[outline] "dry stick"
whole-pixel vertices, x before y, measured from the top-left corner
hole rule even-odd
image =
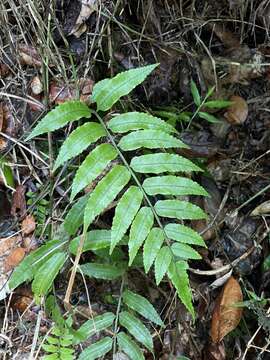
[[[29,356],[29,360],[34,360],[34,353],[37,343],[39,332],[41,320],[42,313],[41,309],[38,313],[38,315],[35,330],[33,341],[31,347],[31,351]]]
[[[48,165],[41,157],[31,150],[14,138],[5,134],[6,133],[0,132],[0,135],[6,138],[14,143],[20,147],[27,151],[39,160],[45,165],[46,165],[47,169],[49,167]]]
[[[74,283],[77,270],[80,258],[82,253],[86,235],[86,231],[84,231],[80,238],[80,240],[74,263],[69,281],[65,296],[64,301],[64,305],[66,310],[69,311],[71,310],[70,299],[72,290]]]

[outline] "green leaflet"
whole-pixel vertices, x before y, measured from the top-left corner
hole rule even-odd
[[[187,178],[170,175],[164,176],[147,178],[143,183],[143,187],[146,193],[150,195],[155,195],[159,194],[166,195],[198,195],[207,196],[208,194],[204,189],[204,188],[197,183]]]
[[[121,114],[114,117],[108,122],[108,128],[115,133],[124,133],[133,130],[141,130],[139,129],[146,130],[146,129],[153,130],[157,130],[169,133],[173,132],[175,133],[177,132],[174,127],[162,120],[158,118],[146,113],[134,112],[129,112],[127,113]]]
[[[156,130],[139,130],[130,133],[122,137],[118,145],[123,151],[128,151],[135,150],[141,148],[155,149],[162,148],[189,148],[180,140],[162,131]]]
[[[221,121],[213,115],[206,112],[200,112],[202,111],[198,112],[198,116],[201,118],[206,120],[211,123],[217,123]]]
[[[14,270],[9,280],[9,289],[13,289],[17,287],[24,282],[28,280],[28,281],[32,279],[36,270],[45,262],[57,251],[58,251],[63,244],[57,240],[52,240],[47,243],[31,253],[23,259],[23,260]]]
[[[211,100],[213,101],[208,101],[204,103],[204,107],[206,107],[212,109],[221,109],[226,108],[232,105],[233,103],[233,101],[219,100]]]
[[[203,239],[197,232],[190,228],[186,226],[178,224],[172,223],[171,224],[167,224],[164,229],[166,234],[168,238],[183,243],[192,244],[201,246],[206,247],[205,243]]]
[[[158,215],[164,217],[172,218],[176,218],[180,220],[187,219],[189,220],[194,219],[194,220],[207,218],[207,216],[203,210],[199,207],[186,201],[174,200],[159,200],[161,201],[157,201],[155,205],[155,209]]]
[[[66,260],[67,256],[66,253],[64,253],[58,252],[60,253],[56,253],[52,256],[39,268],[34,277],[34,279],[32,283],[32,290],[35,295],[40,296],[44,296],[50,288],[54,280],[58,274],[58,273],[64,264]]]
[[[192,296],[187,273],[188,266],[186,262],[184,261],[179,261],[175,263],[173,262],[172,261],[168,271],[168,275],[173,284],[177,291],[179,297],[182,302],[186,307],[188,311],[192,314],[193,318],[195,317],[194,310],[192,303]]]
[[[178,243],[174,243],[173,245],[172,243],[171,249],[174,255],[183,259],[183,260],[192,259],[201,259],[201,255],[195,250],[190,246],[185,244]]]
[[[141,343],[147,348],[151,351],[153,350],[153,343],[151,335],[149,331],[145,326],[140,320],[130,313],[126,311],[122,311],[119,315],[119,321],[122,326],[126,328],[133,337]]]
[[[80,166],[76,173],[72,186],[71,200],[73,200],[77,194],[98,177],[111,161],[117,157],[117,152],[112,145],[106,143],[97,146],[92,152],[88,155]]]
[[[111,231],[107,230],[93,230],[86,233],[83,248],[83,252],[85,252],[91,250],[98,250],[110,247],[111,241]],[[80,240],[80,237],[75,237],[71,242],[69,246],[69,249],[72,254],[76,254]]]
[[[183,172],[202,171],[198,166],[194,164],[189,160],[179,155],[164,153],[157,153],[155,154],[149,154],[136,157],[133,158],[130,164],[131,168],[135,171],[139,173],[152,173],[157,174],[165,172],[173,172],[171,173],[179,172]]]
[[[164,324],[161,319],[159,315],[153,306],[147,299],[142,296],[128,290],[125,290],[123,294],[123,301],[128,307],[137,312],[144,317],[160,326],[164,326]]]
[[[94,360],[101,357],[109,352],[112,348],[113,342],[111,338],[110,337],[106,337],[102,339],[91,345],[82,351],[78,359],[79,360]]]
[[[169,247],[167,246],[163,246],[159,251],[155,260],[155,276],[157,285],[159,285],[164,276],[168,269],[172,260],[172,253]]]
[[[4,183],[4,185],[9,187],[14,188],[14,182],[13,173],[11,168],[5,161],[3,157],[0,157],[0,176],[2,179]]]
[[[83,273],[84,274],[90,277],[93,277],[99,279],[110,280],[114,279],[123,275],[126,270],[126,268],[121,266],[118,262],[117,266],[112,265],[108,264],[92,263],[87,263],[82,265],[81,264],[80,268]]]
[[[64,142],[61,147],[55,163],[53,171],[55,171],[57,168],[68,160],[78,155],[84,151],[89,145],[95,142],[100,138],[106,135],[104,128],[99,123],[89,122],[85,124],[76,128],[69,136]]]
[[[121,332],[117,334],[117,341],[119,348],[123,351],[128,355],[130,359],[135,360],[143,360],[145,359],[143,354],[141,350],[137,344],[126,334],[123,332]]]
[[[67,123],[78,120],[82,118],[91,118],[91,111],[86,104],[79,101],[68,101],[58,106],[54,109],[49,112],[37,125],[32,131],[25,141],[27,141],[35,137],[44,133],[51,132],[60,128],[66,125]]]
[[[76,345],[84,341],[91,336],[98,332],[108,328],[109,327],[113,324],[115,317],[114,313],[108,312],[107,312],[102,315],[95,316],[93,319],[90,319],[83,323],[83,325],[77,330],[72,332],[73,336],[73,341],[74,345]]]
[[[125,193],[120,200],[115,210],[115,215],[113,219],[112,229],[111,236],[111,241],[110,254],[111,254],[116,245],[120,242],[132,222],[140,207],[143,199],[143,193],[139,188],[135,186],[131,186]]]
[[[137,214],[131,226],[128,247],[129,245],[129,266],[131,265],[140,247],[141,246],[148,235],[153,225],[154,221],[154,219],[152,211],[149,207],[144,207],[140,209],[140,210]]]
[[[163,231],[159,228],[152,228],[144,244],[143,253],[143,261],[146,274],[147,273],[152,265],[164,241],[164,236]]]
[[[90,196],[90,194],[87,194],[83,196],[77,201],[75,203],[69,211],[65,218],[64,225],[65,230],[67,231],[70,236],[74,235],[82,224],[83,224],[84,215],[84,211],[87,203]]]
[[[91,98],[92,101],[97,103],[97,107],[98,111],[100,110],[105,111],[109,109],[123,96],[128,94],[138,85],[142,83],[145,79],[159,64],[154,64],[138,68],[129,70],[121,73],[117,75],[111,79],[106,79],[99,82],[94,86],[93,91]]]
[[[129,181],[131,176],[129,172],[125,167],[120,165],[116,165],[98,184],[95,189],[91,193],[85,209],[84,218],[84,232],[88,230],[89,225],[93,222],[96,217],[102,213],[106,208],[116,197],[119,193]]]
[[[201,104],[201,99],[199,91],[196,84],[192,79],[191,82],[191,91],[194,102],[197,105],[195,106],[200,106]]]

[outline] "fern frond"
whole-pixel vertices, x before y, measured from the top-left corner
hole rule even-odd
[[[91,194],[86,205],[84,216],[84,231],[86,231],[89,226],[102,211],[104,211],[106,207],[110,205],[110,204],[129,181],[131,176],[130,172],[125,167],[120,165],[116,165],[98,184]]]
[[[158,130],[139,130],[130,133],[122,137],[118,145],[123,151],[128,151],[135,150],[141,148],[153,149],[168,148],[189,148],[182,141],[162,131]]]
[[[78,193],[89,185],[92,181],[96,179],[108,165],[108,164],[118,156],[117,152],[112,145],[106,143],[98,146],[88,155],[80,166],[76,173],[72,186],[71,200],[73,200]],[[91,169],[91,171],[88,170]]]
[[[91,111],[87,105],[79,101],[68,101],[58,106],[47,114],[38,124],[32,131],[30,135],[27,137],[26,141],[27,141],[39,135],[49,132],[51,132],[63,127],[70,122],[76,121],[82,118],[91,118]]]
[[[131,224],[141,205],[143,198],[143,194],[139,188],[132,185],[125,193],[120,200],[115,210],[115,215],[113,219],[111,238],[111,243],[110,252],[111,254],[114,248],[121,240],[125,234]]]
[[[101,125],[97,123],[90,122],[76,128],[69,136],[64,142],[60,149],[58,156],[55,163],[54,172],[59,166],[63,164],[68,160],[80,154],[89,146],[94,142],[107,134]]]
[[[150,154],[134,157],[131,161],[130,165],[133,170],[138,173],[142,173],[146,174],[150,173],[157,174],[165,172],[174,173],[181,172],[185,172],[202,171],[200,168],[189,160],[179,155],[174,154],[162,153],[156,153],[154,154]]]
[[[107,125],[110,130],[114,133],[123,133],[135,130],[154,130],[163,131],[169,133],[177,133],[174,127],[162,120],[149,114],[137,112],[129,112],[127,113],[121,114],[114,117],[109,121]]]

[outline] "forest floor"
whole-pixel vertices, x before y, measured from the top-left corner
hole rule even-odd
[[[91,95],[94,84],[100,80],[111,77],[122,71],[159,62],[158,67],[145,82],[121,102],[122,110],[149,112],[175,125],[181,133],[181,138],[190,148],[184,155],[201,165],[205,171],[195,179],[209,192],[210,197],[194,199],[209,215],[208,220],[192,221],[192,227],[203,235],[207,248],[199,250],[202,260],[190,262],[189,274],[196,317],[195,322],[175,297],[175,292],[165,280],[157,287],[152,273],[145,275],[140,269],[131,271],[127,281],[131,283],[134,291],[147,297],[166,321],[165,328],[153,332],[155,359],[225,360],[270,359],[269,287],[270,283],[270,196],[270,4],[268,0],[193,0],[189,1],[165,0],[56,0],[52,1],[32,0],[0,0],[0,276],[1,295],[0,310],[0,359],[39,359],[44,355],[39,343],[52,326],[52,321],[34,300],[30,284],[22,284],[10,294],[5,286],[12,271],[27,254],[53,238],[70,207],[69,192],[73,172],[65,169],[53,178],[50,171],[60,145],[71,128],[28,142],[24,141],[36,123],[56,105],[80,96],[84,99]],[[122,281],[108,282],[91,278],[87,280],[87,293],[83,281],[76,278],[73,289],[72,302],[86,318],[116,309],[116,300]],[[197,115],[191,88],[192,79],[203,100],[210,88],[215,88],[210,100],[231,100],[233,104],[223,109],[209,108],[204,120]],[[64,312],[63,301],[70,275],[67,268],[55,281],[54,292]],[[227,315],[222,312],[231,299],[243,305],[230,308]],[[110,352],[105,359],[129,359],[119,350],[114,356]],[[110,222],[110,210],[99,222],[105,226]],[[154,358],[149,351],[144,351],[145,359]],[[88,306],[88,295],[91,300],[91,315]],[[101,337],[100,332],[94,336],[96,341]],[[76,318],[75,325],[79,326],[81,320]],[[220,121],[211,122],[213,116]]]

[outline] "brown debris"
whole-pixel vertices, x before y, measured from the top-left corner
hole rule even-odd
[[[214,343],[218,343],[229,333],[237,327],[241,319],[242,315],[242,308],[238,306],[235,306],[235,304],[243,301],[243,297],[241,288],[238,282],[234,277],[230,277],[230,278],[227,282],[223,288],[221,293],[217,299],[215,308],[212,316],[211,331],[211,338]]]
[[[248,114],[248,106],[246,101],[242,97],[234,95],[230,99],[233,103],[228,109],[224,115],[224,116],[228,122],[234,125],[240,125],[244,123],[247,118]]]
[[[34,217],[32,215],[28,215],[22,222],[21,226],[23,235],[28,235],[34,232],[36,227],[36,225]]]
[[[25,214],[26,210],[25,190],[25,187],[22,185],[18,185],[20,186],[17,186],[16,190],[13,195],[12,202],[11,213],[14,217],[15,216],[17,215],[17,211],[19,214],[19,216],[23,216]]]

